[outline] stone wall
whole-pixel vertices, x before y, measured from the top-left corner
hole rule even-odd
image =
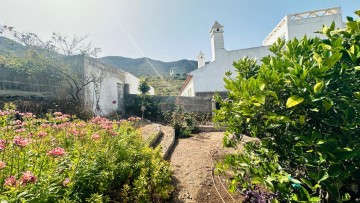
[[[60,96],[63,89],[58,87],[60,87],[60,81],[54,78],[50,77],[46,74],[37,74],[29,75],[15,69],[2,67],[0,65],[0,96],[26,96],[49,97],[54,97]]]
[[[193,97],[170,96],[166,96],[152,95],[154,96],[150,96],[151,100],[155,105],[157,107],[157,111],[162,112],[173,110],[175,106],[179,106],[180,107],[186,112],[195,112],[201,114],[212,114],[213,108],[213,103],[211,98]],[[125,96],[125,108],[133,106],[135,103],[135,99],[137,95],[130,94]]]

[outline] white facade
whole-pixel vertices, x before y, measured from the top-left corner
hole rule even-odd
[[[325,36],[314,32],[321,30],[322,26],[325,25],[330,26],[334,20],[336,28],[343,28],[342,16],[340,7],[335,7],[337,8],[333,8],[318,10],[286,15],[267,37],[263,40],[263,45],[270,45],[280,38],[287,40],[295,38],[301,39],[305,35],[310,38],[317,37],[323,38]]]
[[[89,78],[95,76],[97,82],[92,82],[85,86],[84,97],[85,105],[92,109],[93,112],[97,115],[106,115],[113,112],[119,111],[124,111],[124,101],[125,91],[129,94],[140,94],[138,88],[140,79],[127,72],[121,70],[117,68],[110,67],[92,58],[84,57],[84,72],[85,78]],[[154,89],[152,86],[149,92],[152,96],[154,93]]]
[[[211,42],[211,48],[212,58],[211,62],[203,66],[204,63],[198,59],[198,69],[195,70],[189,73],[187,79],[183,85],[180,94],[182,96],[199,96],[210,95],[216,92],[226,92],[223,79],[225,77],[225,73],[229,71],[234,73],[235,69],[233,66],[233,62],[246,57],[260,59],[272,53],[268,50],[268,46],[275,42],[279,38],[287,40],[295,38],[302,38],[305,34],[309,37],[317,37],[321,35],[313,32],[321,30],[322,26],[325,25],[330,26],[333,20],[336,25],[340,29],[343,25],[341,17],[341,8],[332,8],[330,9],[319,10],[295,14],[286,15],[274,29],[265,39],[262,46],[251,48],[228,51],[224,48],[223,27],[216,21],[210,32]]]

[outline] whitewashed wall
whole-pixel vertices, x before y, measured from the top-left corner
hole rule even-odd
[[[186,86],[187,87],[183,87],[185,88],[181,91],[180,96],[191,97],[195,96],[194,90],[194,86],[193,79],[190,79]]]
[[[140,84],[140,79],[131,74],[127,72],[126,73],[125,83],[129,84],[129,94],[140,94],[139,89],[138,91],[139,82]],[[151,85],[151,89],[149,90],[149,94],[152,95],[154,95],[154,89]]]
[[[139,79],[129,73],[116,68],[111,67],[100,62],[95,59],[87,57],[84,57],[84,70],[85,78],[88,78],[94,75],[102,80],[95,83],[89,83],[85,88],[85,105],[92,110],[95,114],[100,115],[106,115],[113,112],[119,110],[119,102],[123,102],[118,100],[119,93],[118,88],[118,83],[123,85],[128,84],[129,86],[129,94],[138,94]],[[151,87],[150,94],[154,94],[154,89],[155,88]]]
[[[321,34],[314,33],[321,30],[324,25],[330,26],[334,21],[337,29],[343,27],[341,8],[337,7],[338,8],[333,8],[314,11],[310,11],[301,13],[291,14],[286,15],[280,22],[265,39],[263,42],[263,45],[270,45],[274,43],[278,38],[282,38],[286,40],[290,40],[295,38],[300,39],[305,35],[309,38],[317,37],[324,38],[325,36]],[[331,12],[323,15],[326,11]]]
[[[309,37],[323,37],[323,35],[316,34],[315,32],[321,30],[322,26],[325,25],[330,26],[333,21],[335,22],[337,28],[341,28],[343,26],[341,12],[341,8],[332,8],[327,9],[286,15],[267,37],[263,42],[264,46],[245,49],[241,49],[232,51],[227,51],[223,46],[224,42],[222,29],[218,32],[212,31],[211,35],[212,61],[203,67],[188,73],[193,77],[187,83],[180,94],[182,96],[194,96],[198,93],[217,92],[215,91],[221,92],[226,91],[223,80],[227,71],[229,71],[235,74],[235,69],[233,66],[233,62],[243,58],[248,57],[252,59],[256,58],[258,63],[260,64],[260,59],[265,56],[272,54],[267,48],[279,38],[287,40],[295,38],[301,39],[305,34]],[[189,94],[189,90],[191,90],[191,94]]]
[[[270,51],[268,51],[268,47],[264,46],[262,47],[257,47],[246,49],[237,50],[231,51],[226,51],[224,48],[223,51],[217,50],[217,60],[209,63],[202,68],[197,69],[190,73],[192,75],[192,79],[184,89],[181,93],[182,96],[195,96],[195,93],[204,92],[213,92],[217,91],[221,92],[226,90],[224,86],[225,84],[223,80],[227,71],[231,71],[235,75],[235,69],[233,66],[233,62],[241,59],[247,56],[252,59],[257,58],[258,60],[265,56],[270,54]],[[192,89],[192,95],[187,95],[188,89]]]
[[[337,29],[338,28],[342,28],[343,25],[342,20],[341,11],[338,11],[338,13],[334,15],[330,15],[319,17],[306,18],[302,19],[294,20],[289,20],[288,22],[288,31],[289,39],[298,38],[296,39],[301,39],[305,34],[309,38],[318,37],[323,38],[326,36],[314,32],[322,30],[323,25],[325,25],[330,26],[334,20]],[[289,15],[289,19],[291,18],[291,15]]]

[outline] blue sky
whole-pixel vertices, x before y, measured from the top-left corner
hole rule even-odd
[[[102,52],[99,56],[117,55],[134,58],[145,57],[166,61],[185,59],[195,60],[201,49],[210,61],[210,40],[209,31],[215,20],[224,25],[225,49],[231,50],[256,46],[260,46],[263,40],[286,14],[333,7],[342,6],[343,21],[346,16],[354,16],[352,12],[360,8],[360,2],[356,0],[0,0],[0,23],[15,27],[16,31],[25,31],[37,33],[44,39],[48,39],[53,31],[65,35],[89,35],[88,39],[97,46],[102,48]]]

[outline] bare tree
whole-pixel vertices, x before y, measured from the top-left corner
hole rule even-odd
[[[52,33],[52,39],[44,42],[37,34],[26,32],[18,32],[13,29],[13,27],[4,26],[0,26],[0,34],[4,32],[10,33],[11,38],[22,45],[26,48],[25,55],[16,57],[17,63],[10,64],[9,63],[5,65],[10,65],[24,69],[28,72],[32,72],[46,71],[54,75],[58,78],[66,82],[69,86],[69,95],[77,103],[81,104],[81,93],[88,84],[93,83],[97,83],[102,82],[103,74],[90,73],[85,75],[77,70],[67,61],[69,57],[81,54],[92,57],[96,57],[99,52],[101,52],[101,49],[93,46],[91,42],[86,42],[87,36],[80,37],[76,36],[70,37],[61,35],[57,33]]]

